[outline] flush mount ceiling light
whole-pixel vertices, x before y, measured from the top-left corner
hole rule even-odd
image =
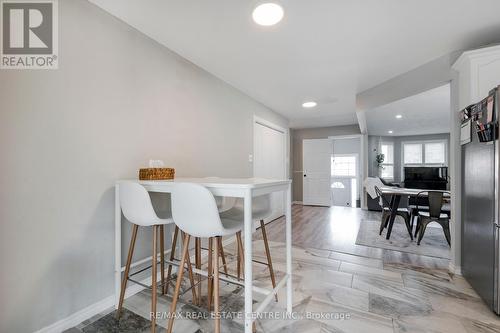
[[[391,130],[388,131],[389,134],[393,134],[393,131]]]
[[[255,8],[252,14],[253,20],[258,24],[264,26],[271,26],[276,24],[281,21],[284,15],[283,9],[280,5],[273,3],[263,3]]]
[[[401,119],[402,117],[403,116],[399,114],[394,117],[397,119]]]
[[[317,104],[317,103],[313,101],[308,101],[310,102],[304,102],[302,105],[303,108],[313,108],[318,105]]]

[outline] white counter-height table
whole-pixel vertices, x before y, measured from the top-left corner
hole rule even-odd
[[[245,333],[252,333],[252,322],[263,312],[278,290],[286,285],[286,309],[287,313],[292,313],[292,236],[291,203],[291,180],[276,180],[257,178],[240,178],[236,179],[214,178],[175,178],[174,180],[156,181],[122,180],[117,181],[115,187],[115,305],[117,307],[120,293],[121,275],[123,271],[121,247],[122,214],[120,206],[119,189],[120,183],[134,181],[144,186],[148,192],[171,193],[175,183],[194,183],[202,185],[209,189],[214,196],[243,198],[244,204],[244,275]],[[276,289],[270,290],[253,286],[252,263],[252,235],[254,228],[254,223],[252,215],[252,198],[275,192],[286,192],[285,210],[286,224],[286,274],[276,285]],[[262,302],[254,309],[253,302],[253,292],[261,293],[265,296]],[[193,270],[206,276],[206,271]],[[141,263],[135,262],[132,267]]]

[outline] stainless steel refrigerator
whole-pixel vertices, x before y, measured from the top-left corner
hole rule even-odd
[[[496,313],[500,314],[499,268],[500,256],[499,235],[500,229],[499,206],[499,176],[500,154],[498,135],[499,89],[495,88],[485,100],[464,110],[462,114],[465,118],[464,123],[469,122],[471,133],[471,143],[462,144],[462,273],[467,280],[481,297]]]

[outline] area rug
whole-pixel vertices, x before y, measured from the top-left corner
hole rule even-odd
[[[411,240],[405,225],[401,219],[397,218],[394,223],[390,239],[386,240],[387,227],[380,236],[379,233],[380,221],[372,220],[366,220],[361,222],[356,241],[356,245],[361,245],[416,254],[441,258],[450,259],[450,248],[445,238],[441,227],[434,227],[428,226],[420,245],[417,245],[416,239]]]

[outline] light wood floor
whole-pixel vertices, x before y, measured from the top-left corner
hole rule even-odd
[[[338,252],[379,259],[383,259],[385,264],[409,264],[429,268],[447,269],[449,265],[449,260],[433,258],[409,253],[359,245],[355,244],[360,224],[364,220],[380,221],[380,213],[354,208],[334,206],[330,207],[306,206],[296,204],[292,206],[293,223],[292,228],[292,241],[294,246],[305,248],[313,248]],[[266,228],[269,240],[279,242],[285,242],[285,230],[284,217],[266,224]],[[260,233],[256,233],[256,238],[261,239]]]

